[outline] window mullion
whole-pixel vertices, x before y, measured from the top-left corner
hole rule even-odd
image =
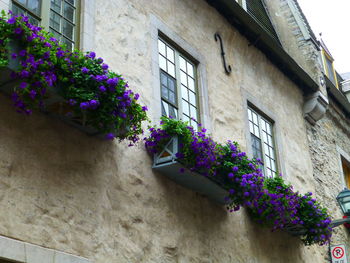
[[[50,23],[50,9],[51,1],[45,0],[43,1],[41,1],[41,26],[46,29],[44,30],[50,31],[49,27]]]
[[[258,113],[257,115],[258,121],[259,137],[260,135],[261,144],[262,160],[264,163],[264,173],[267,177],[267,170],[268,172],[267,165],[267,159],[265,153],[265,142],[261,125],[261,117]]]
[[[175,77],[176,81],[177,101],[178,115],[178,119],[183,119],[182,100],[181,80],[180,77],[180,69],[179,54],[177,50],[175,49],[174,48],[175,60]]]

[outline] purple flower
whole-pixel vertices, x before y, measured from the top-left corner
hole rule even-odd
[[[142,111],[147,111],[148,110],[147,106],[143,106],[142,109]]]
[[[101,66],[103,70],[106,70],[110,67],[106,64],[102,64],[102,66]]]
[[[21,78],[28,78],[29,76],[29,72],[26,70],[22,70],[20,73]]]
[[[81,73],[87,74],[89,71],[89,69],[85,67],[82,67],[81,71],[83,72]]]
[[[14,31],[15,34],[21,34],[23,32],[22,28],[16,28]]]
[[[137,93],[136,93],[134,97],[135,100],[139,100],[138,99],[140,95]]]
[[[240,169],[236,166],[234,166],[232,169],[233,172],[235,173]]]
[[[27,53],[26,50],[20,50],[19,52],[19,56],[23,57],[26,56]]]
[[[7,22],[9,24],[14,24],[16,22],[16,18],[14,17],[12,17],[8,19]]]
[[[29,95],[29,97],[33,100],[34,100],[37,93],[35,90],[31,90],[28,95]]]
[[[104,93],[105,91],[106,93],[106,89],[105,86],[100,86],[99,88],[100,92]]]
[[[16,53],[12,53],[11,56],[12,59],[16,59],[17,58],[17,54]]]
[[[92,59],[94,59],[96,57],[96,53],[94,52],[90,52],[88,56],[89,57]]]
[[[113,140],[115,137],[116,136],[112,133],[107,133],[105,136],[106,139],[109,140]]]
[[[24,89],[27,87],[27,83],[25,82],[21,82],[19,86],[19,88]]]
[[[62,58],[64,56],[64,52],[61,50],[60,50],[56,52],[56,57],[58,58]]]
[[[111,87],[115,87],[119,81],[119,78],[112,78],[107,80],[107,84]]]
[[[234,176],[234,174],[233,173],[229,173],[228,176],[229,178],[233,178]]]
[[[84,109],[88,109],[89,107],[89,103],[87,102],[83,102],[81,103],[80,104],[80,108],[84,110]]]
[[[95,109],[100,105],[99,101],[95,100],[90,100],[89,102],[89,106],[91,109]]]
[[[72,99],[69,99],[68,104],[72,106],[73,106],[77,103],[76,100]]]

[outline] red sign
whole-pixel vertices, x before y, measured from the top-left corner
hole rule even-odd
[[[343,257],[345,253],[344,249],[341,247],[337,246],[333,248],[332,251],[332,255],[335,259],[339,259],[343,258]]]

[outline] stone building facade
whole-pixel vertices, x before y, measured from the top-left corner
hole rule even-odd
[[[152,170],[152,159],[145,151],[142,143],[129,149],[125,143],[103,141],[85,134],[43,114],[35,113],[29,118],[15,113],[8,98],[1,97],[0,126],[0,258],[21,263],[116,262],[253,262],[259,263],[284,262],[323,262],[327,256],[327,247],[304,247],[299,239],[282,232],[272,232],[251,221],[244,210],[230,214],[223,207],[192,191],[178,185]],[[326,88],[319,83],[321,74],[314,44],[302,44],[287,7],[287,0],[266,1],[265,7],[280,40],[273,39],[248,12],[249,1],[159,0],[82,0],[80,7],[80,49],[93,50],[107,62],[114,71],[122,73],[134,90],[141,94],[141,102],[148,106],[152,123],[157,124],[162,113],[161,80],[160,41],[187,61],[187,84],[189,88],[190,74],[195,81],[198,119],[210,132],[216,141],[236,140],[251,157],[253,153],[249,124],[248,109],[252,110],[270,122],[273,128],[277,170],[301,192],[314,191],[331,210],[332,216],[340,217],[339,209],[334,215],[335,205],[334,197],[343,182],[333,179],[341,177],[339,162],[340,148],[348,155],[349,133],[346,116],[335,100],[331,100],[325,118],[311,125],[305,119],[305,105],[316,92],[316,101],[327,105]],[[231,74],[225,73],[219,43],[214,38],[215,32],[220,34],[225,52],[226,63],[231,66]],[[6,10],[11,8],[13,1],[0,0],[0,8]],[[341,229],[336,234],[342,240],[348,237]],[[170,57],[165,70],[171,75]],[[313,107],[306,113],[315,116]],[[193,66],[193,75],[188,70],[189,64]]]

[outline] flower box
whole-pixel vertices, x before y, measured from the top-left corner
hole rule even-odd
[[[284,230],[289,234],[293,236],[301,236],[306,234],[306,230],[304,226],[299,224],[298,225],[294,225],[290,224],[289,226],[288,224],[284,226]]]
[[[13,59],[10,57],[12,53],[18,53],[21,48],[18,42],[13,41],[12,40],[8,46],[9,50],[9,59],[8,57],[9,62],[8,66],[6,68],[0,69],[0,90],[4,92],[6,95],[10,95],[12,93],[13,89],[14,86],[20,83],[20,80],[12,78],[11,75],[12,72],[18,70],[20,66],[20,58],[16,57],[18,58]]]
[[[179,150],[179,140],[178,136],[173,136],[170,140],[161,151],[154,156],[154,161],[153,168],[177,183],[183,186],[201,194],[207,197],[211,200],[220,204],[224,205],[228,203],[225,198],[229,195],[228,191],[221,186],[219,182],[214,181],[213,177],[204,176],[196,172],[193,172],[186,168],[177,160],[176,155]]]

